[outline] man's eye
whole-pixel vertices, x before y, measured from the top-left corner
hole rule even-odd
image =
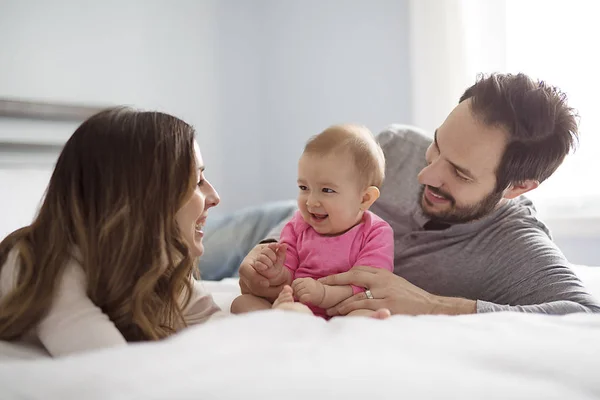
[[[459,171],[455,169],[454,172],[457,177],[463,181],[468,182],[470,181],[470,179],[462,175]]]

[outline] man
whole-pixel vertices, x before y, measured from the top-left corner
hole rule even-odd
[[[551,175],[575,146],[577,139],[577,123],[575,114],[560,91],[541,82],[535,82],[523,74],[513,75],[494,74],[480,79],[463,94],[458,105],[436,131],[433,141],[413,129],[394,125],[377,137],[386,157],[386,178],[381,197],[371,209],[391,225],[395,234],[395,267],[394,274],[366,266],[359,266],[346,273],[323,278],[323,282],[332,285],[352,284],[368,288],[366,292],[359,293],[328,310],[329,315],[344,315],[356,309],[389,309],[392,314],[465,314],[498,311],[512,311],[563,314],[575,312],[600,312],[600,303],[590,295],[570,268],[567,260],[551,240],[548,230],[536,217],[532,202],[520,196],[535,188]],[[242,292],[273,299],[280,291],[284,255],[275,242],[279,232],[275,232],[246,256],[240,267],[240,285]],[[254,269],[254,263],[262,246],[270,246],[269,257],[277,261],[275,267],[265,271]]]

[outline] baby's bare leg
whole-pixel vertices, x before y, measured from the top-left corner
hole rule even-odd
[[[232,303],[230,310],[232,314],[240,314],[250,312],[263,310],[270,309],[272,306],[270,302],[262,298],[249,294],[244,294],[237,297]]]

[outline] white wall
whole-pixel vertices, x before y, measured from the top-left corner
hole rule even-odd
[[[407,2],[395,0],[362,1],[332,0],[312,0],[292,1],[266,0],[262,1],[221,1],[217,7],[218,43],[216,50],[220,76],[219,84],[221,96],[218,113],[218,131],[223,144],[222,155],[230,163],[223,170],[225,183],[219,187],[225,208],[236,208],[269,200],[293,198],[296,193],[296,162],[307,139],[333,123],[347,121],[362,122],[376,131],[393,122],[410,119],[407,20]]]
[[[207,174],[221,194],[223,204],[216,210],[227,211],[271,200],[291,198],[295,195],[296,160],[306,139],[333,123],[347,121],[363,122],[375,131],[392,122],[407,122],[410,117],[409,94],[407,0],[305,0],[299,1],[260,0],[248,1],[239,0],[177,1],[155,0],[105,1],[101,2],[66,0],[1,0],[0,5],[0,96],[105,104],[126,104],[170,112],[195,125],[207,167]],[[3,140],[61,143],[73,132],[76,124],[0,120],[0,236],[29,221],[38,203],[51,167],[48,155],[18,155],[1,144]],[[13,165],[16,158],[21,163],[18,168]]]
[[[3,0],[0,4],[0,96],[4,97],[97,104],[127,104],[142,108],[158,109],[176,114],[194,124],[200,132],[215,132],[215,114],[212,96],[216,93],[212,55],[215,31],[213,2],[177,1],[177,7],[169,7],[166,1],[106,1],[100,2],[68,0],[47,2],[42,0]],[[11,147],[0,144],[0,214],[0,237],[31,220],[45,187],[56,153],[19,154]],[[44,122],[0,119],[0,142],[63,143],[76,127],[77,123]],[[219,148],[215,135],[202,135],[207,162],[216,165],[211,172],[220,181],[217,152]]]
[[[291,198],[295,195],[296,160],[306,139],[334,122],[349,121],[363,122],[375,131],[392,122],[411,123],[421,120],[425,128],[433,113],[442,120],[446,112],[436,97],[439,86],[430,86],[432,96],[413,94],[413,77],[419,82],[429,82],[426,75],[431,63],[440,63],[431,44],[419,40],[424,31],[415,14],[425,6],[420,1],[396,0],[177,0],[82,1],[72,0],[0,0],[0,96],[106,104],[128,104],[143,108],[159,109],[179,116],[196,126],[210,178],[222,195],[221,213],[266,201]],[[44,191],[56,152],[21,153],[1,143],[11,141],[61,144],[78,124],[0,119],[0,237],[30,221]],[[563,225],[581,227],[581,223],[550,221],[559,245],[572,262],[600,265],[597,235],[569,233]],[[442,11],[436,2],[427,1],[434,10]],[[410,53],[417,73],[409,69]],[[409,10],[415,19],[409,28]],[[413,47],[409,52],[409,40],[412,33]]]

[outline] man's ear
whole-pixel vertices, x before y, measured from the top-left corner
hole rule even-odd
[[[363,211],[367,211],[371,206],[380,196],[380,192],[378,188],[374,186],[370,186],[364,191],[363,196],[361,204],[361,210]]]
[[[504,192],[503,197],[507,199],[513,199],[538,187],[539,186],[539,182],[535,180],[527,180],[520,182],[511,184]]]

